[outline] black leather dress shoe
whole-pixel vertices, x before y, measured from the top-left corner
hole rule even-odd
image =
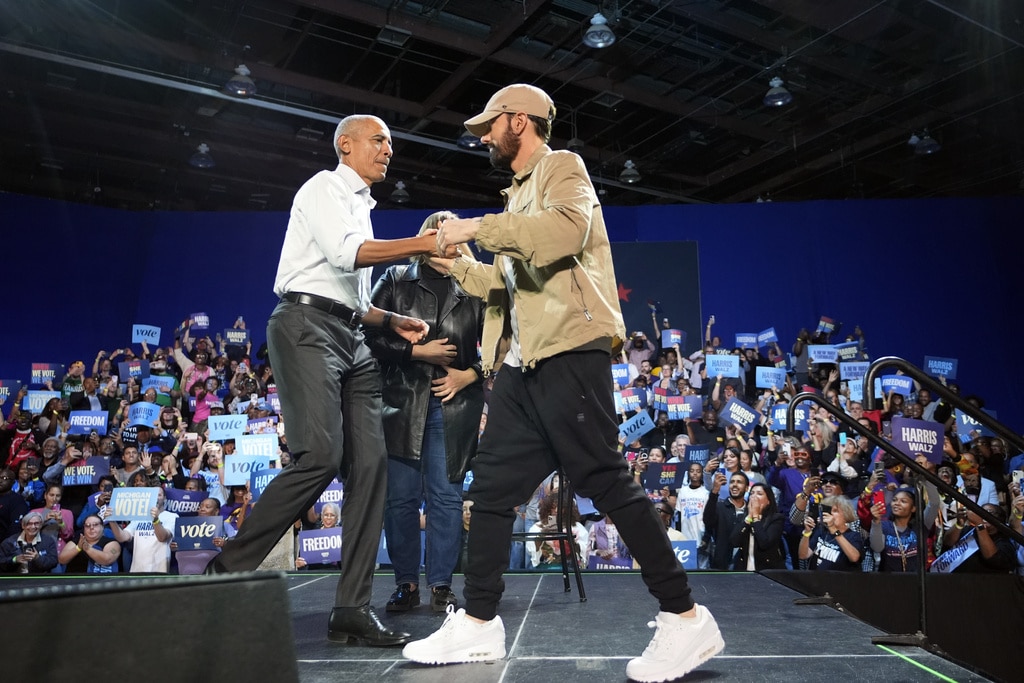
[[[334,642],[347,643],[354,640],[363,645],[382,647],[402,645],[409,641],[411,634],[399,631],[393,631],[381,623],[374,611],[369,605],[359,607],[335,607],[332,611],[329,622],[328,639]]]
[[[449,586],[444,585],[433,588],[431,596],[431,609],[435,612],[446,612],[449,606],[457,608],[458,604],[457,598]]]
[[[401,584],[395,590],[386,605],[386,612],[406,612],[420,604],[420,590],[411,590],[407,584]]]

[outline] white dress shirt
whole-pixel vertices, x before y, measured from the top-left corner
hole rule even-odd
[[[289,292],[310,293],[338,301],[363,314],[367,313],[370,305],[371,267],[356,268],[355,262],[358,250],[364,241],[373,238],[370,211],[376,203],[370,195],[370,187],[349,167],[340,163],[334,171],[321,171],[308,180],[298,191],[293,202],[273,291],[279,296]]]

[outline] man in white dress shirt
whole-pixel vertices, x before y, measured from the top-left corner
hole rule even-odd
[[[375,116],[354,115],[340,121],[333,140],[340,162],[335,171],[320,171],[299,189],[294,199],[274,287],[280,300],[269,320],[267,334],[269,353],[286,423],[292,462],[267,488],[235,537],[207,569],[207,573],[254,570],[298,517],[310,508],[339,471],[345,479],[345,504],[342,511],[344,562],[328,627],[329,640],[384,646],[403,644],[409,635],[383,626],[369,604],[378,543],[383,521],[387,464],[381,414],[381,383],[379,371],[360,330],[360,324],[387,327],[413,343],[422,342],[428,330],[426,322],[371,306],[371,266],[436,251],[434,235],[392,240],[374,240],[370,219],[372,184],[384,180],[392,153],[390,130]]]

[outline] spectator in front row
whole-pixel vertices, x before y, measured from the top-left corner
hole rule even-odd
[[[121,552],[120,543],[104,535],[104,524],[98,515],[90,514],[84,519],[83,530],[73,542],[67,543],[58,555],[59,562],[65,566],[65,574],[113,574],[119,571],[118,562]]]
[[[713,569],[726,570],[733,569],[733,551],[730,541],[734,529],[743,523],[746,516],[745,496],[748,486],[746,475],[737,471],[728,478],[728,498],[720,501],[719,494],[722,486],[726,484],[726,476],[720,472],[715,472],[704,513],[704,525],[713,538],[715,543],[711,558],[711,565]]]
[[[173,530],[178,515],[164,510],[166,499],[162,488],[158,488],[158,502],[150,511],[152,521],[133,521],[123,529],[115,522],[108,519],[112,512],[108,505],[104,511],[104,518],[115,539],[122,544],[134,540],[130,573],[167,573],[170,565],[170,543],[173,539]]]
[[[763,483],[753,483],[749,489],[747,516],[743,524],[734,526],[730,539],[730,547],[737,549],[734,567],[739,570],[758,571],[765,569],[785,569],[785,560],[782,550],[782,539],[785,517],[778,509],[772,489]]]
[[[74,536],[74,516],[70,510],[60,506],[63,494],[63,487],[59,484],[48,484],[44,498],[44,506],[31,511],[43,515],[43,526],[41,530],[41,534],[53,536],[56,540],[58,553],[62,550],[66,542]]]
[[[32,573],[48,573],[58,564],[55,538],[40,534],[43,521],[42,514],[29,512],[21,520],[21,533],[9,537],[0,544],[0,571],[25,574]]]
[[[24,498],[18,493],[12,490],[15,479],[15,473],[10,469],[5,468],[0,471],[0,538],[6,538],[13,530],[18,529],[15,525],[30,509]]]
[[[856,513],[850,501],[843,496],[831,496],[823,499],[821,503],[821,523],[811,514],[805,515],[804,526],[799,546],[799,557],[804,560],[815,559],[816,569],[825,570],[860,571],[860,564],[863,553],[863,539]]]

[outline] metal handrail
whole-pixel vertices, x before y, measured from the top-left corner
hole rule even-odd
[[[818,394],[809,392],[801,392],[791,399],[787,411],[787,426],[795,424],[795,411],[797,406],[808,401],[819,405],[825,409],[842,424],[850,428],[860,436],[864,437],[871,443],[893,457],[921,478],[933,484],[940,492],[950,496],[986,521],[997,527],[1011,538],[1024,546],[1024,536],[1013,529],[1005,522],[999,520],[980,505],[924,468],[889,442],[878,436]],[[865,374],[865,397],[868,376]]]
[[[874,410],[876,402],[874,394],[874,381],[882,367],[895,367],[914,380],[924,388],[929,390],[933,396],[938,396],[996,433],[1009,445],[1013,446],[1017,452],[1024,452],[1024,438],[1012,431],[997,420],[962,398],[906,360],[895,356],[886,356],[873,361],[869,367],[863,381],[863,403],[866,410]]]

